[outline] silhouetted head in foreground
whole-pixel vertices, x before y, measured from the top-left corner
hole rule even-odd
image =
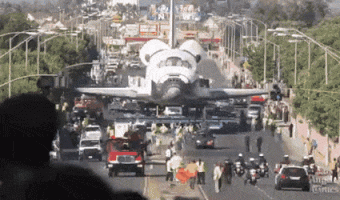
[[[17,161],[37,165],[49,161],[49,152],[51,149],[51,143],[57,131],[57,113],[55,109],[55,105],[49,101],[46,97],[38,94],[24,94],[7,99],[0,104],[0,157],[12,161]]]
[[[52,141],[56,133],[58,126],[58,115],[55,109],[55,105],[49,101],[46,97],[38,94],[24,94],[7,99],[0,104],[0,199],[103,199],[145,199],[136,192],[127,192],[117,193],[90,170],[75,166],[62,164],[49,164],[49,153],[51,149]]]

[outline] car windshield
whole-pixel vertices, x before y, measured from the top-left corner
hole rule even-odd
[[[253,106],[251,106],[247,109],[255,111],[260,111],[261,109],[261,107]]]
[[[99,127],[86,127],[85,130],[85,132],[91,132],[96,131],[100,131]]]
[[[82,141],[81,144],[82,147],[91,147],[99,145],[99,140],[85,140],[87,141]]]
[[[306,173],[304,169],[300,168],[286,168],[285,170],[284,168],[283,174],[290,176],[297,176],[297,177],[306,175]]]

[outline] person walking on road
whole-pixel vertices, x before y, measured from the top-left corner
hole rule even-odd
[[[232,180],[232,169],[233,163],[228,157],[225,161],[225,163],[223,172],[225,179],[226,184],[231,184]]]
[[[220,167],[220,163],[218,161],[215,165],[215,167],[213,173],[213,179],[215,183],[215,192],[218,193],[220,192],[219,183],[219,182],[221,178],[222,172]]]
[[[166,157],[166,161],[165,159],[166,163],[171,159],[172,155],[171,147],[169,145],[165,153],[166,155],[165,154]]]
[[[173,155],[169,161],[170,162],[171,162],[172,167],[174,176],[176,176],[177,173],[179,168],[181,165],[181,164],[183,161],[182,157],[179,156],[179,154],[178,156],[176,152],[174,152]],[[176,180],[178,179],[173,179]]]
[[[246,152],[249,152],[250,140],[250,136],[246,135],[248,136],[245,136],[245,142]]]
[[[332,174],[332,180],[333,184],[334,182],[335,177],[338,182],[338,173],[339,163],[335,161],[337,160],[334,158],[334,163],[332,163],[332,168],[331,166]]]
[[[191,175],[194,175],[192,176],[191,176],[189,180],[190,182],[190,188],[193,189],[194,189],[197,175],[197,168],[198,168],[196,163],[195,160],[192,160],[192,162],[188,164],[186,168],[184,169],[187,170],[188,170]]]
[[[261,152],[261,148],[263,140],[261,136],[260,135],[257,139],[257,144],[258,152]]]
[[[169,162],[168,160],[166,164],[167,170],[166,181],[173,181],[173,174],[172,163],[169,159]]]
[[[293,124],[292,122],[289,126],[289,136],[292,137],[293,133]]]
[[[198,181],[197,179],[197,184],[201,184],[205,185],[205,171],[204,166],[205,164],[200,158],[197,163],[196,163],[198,167],[197,170],[198,171],[197,175]]]

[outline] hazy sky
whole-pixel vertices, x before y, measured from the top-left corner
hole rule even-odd
[[[23,2],[28,2],[33,3],[36,1],[34,0],[0,0],[0,2],[8,2],[12,3]],[[51,2],[56,2],[59,0],[37,0],[38,2],[43,3],[50,1]]]

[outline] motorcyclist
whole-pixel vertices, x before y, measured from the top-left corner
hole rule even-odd
[[[309,155],[308,158],[309,165],[310,164],[315,164],[315,159],[314,161],[313,155]]]
[[[231,159],[227,158],[224,163],[224,169],[223,173],[225,177],[226,182],[227,184],[231,184],[232,178],[232,171],[233,161],[232,163]]]
[[[259,166],[255,163],[255,159],[254,158],[250,158],[249,160],[250,162],[248,166],[247,167],[247,173],[245,177],[244,184],[246,184],[248,180],[251,180],[251,176],[250,171],[252,169],[258,170]]]
[[[283,164],[287,165],[291,163],[291,162],[288,155],[284,155],[283,161],[281,162],[280,163],[282,167],[282,163]]]
[[[258,169],[259,167],[260,166],[255,163],[255,159],[254,158],[250,158],[249,160],[250,162],[248,166],[246,167],[249,169]]]
[[[265,158],[263,153],[260,153],[259,156],[259,164],[265,163],[263,164],[267,165],[267,162]]]
[[[302,166],[309,165],[309,163],[308,156],[304,156],[303,159],[301,166],[302,164]]]
[[[259,156],[259,165],[263,164],[264,166],[265,172],[268,172],[268,164],[265,158],[263,153],[260,153]]]
[[[309,166],[308,164],[310,171],[311,169],[311,173],[314,174],[317,170],[317,168],[315,164],[315,159],[314,161],[313,155],[309,155],[308,158],[308,162]]]
[[[238,162],[240,162],[242,167],[246,168],[244,167],[246,167],[244,158],[242,153],[239,153],[238,157],[235,161],[235,163]]]

